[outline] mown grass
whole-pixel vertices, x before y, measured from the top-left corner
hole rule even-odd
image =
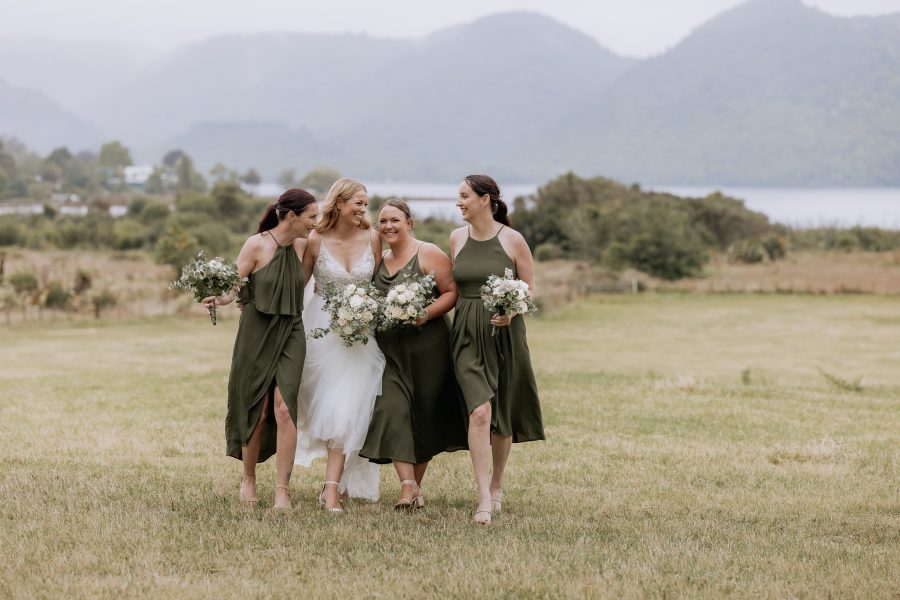
[[[434,597],[895,597],[900,581],[900,305],[885,297],[838,297],[652,295],[593,299],[529,322],[529,335],[543,400],[549,441],[515,446],[508,474],[503,515],[488,529],[470,525],[475,490],[466,453],[438,457],[426,479],[427,510],[408,516],[389,508],[397,491],[393,473],[384,467],[381,504],[355,503],[344,517],[333,518],[314,509],[322,468],[294,472],[295,512],[272,515],[273,465],[260,468],[261,508],[246,510],[237,502],[238,463],[223,456],[224,394],[235,321],[227,316],[215,329],[203,318],[20,326],[0,330],[0,437],[3,441],[0,486],[0,597],[359,597],[363,598]],[[822,378],[818,368],[852,381],[862,376],[862,391],[840,390]]]

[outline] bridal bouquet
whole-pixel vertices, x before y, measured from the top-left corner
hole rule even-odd
[[[426,315],[425,308],[430,302],[429,295],[435,285],[433,272],[426,275],[418,275],[411,273],[404,274],[404,281],[393,284],[388,291],[382,306],[382,322],[379,329],[385,330],[408,324],[415,324],[417,320]]]
[[[208,296],[219,296],[236,288],[240,288],[247,283],[248,278],[240,276],[236,263],[226,263],[220,256],[210,260],[206,260],[202,250],[192,262],[184,266],[180,277],[169,285],[169,289],[182,289],[192,291],[195,302],[200,302]],[[210,317],[212,324],[216,326],[216,308],[214,304],[209,310]]]
[[[529,293],[528,283],[513,277],[512,269],[506,268],[503,277],[491,274],[487,279],[486,283],[481,289],[481,298],[486,308],[492,312],[502,315],[512,312],[523,314],[534,313],[537,309]],[[498,327],[494,326],[492,330],[492,336],[496,335]]]
[[[379,291],[370,283],[363,284],[350,284],[342,288],[333,284],[328,284],[323,294],[326,312],[330,315],[330,326],[326,328],[318,328],[309,333],[309,337],[316,339],[324,337],[327,333],[332,332],[341,337],[346,347],[350,347],[359,342],[367,345],[369,330],[378,327],[380,307]]]

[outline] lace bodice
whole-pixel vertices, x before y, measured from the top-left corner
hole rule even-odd
[[[372,250],[368,245],[349,272],[342,265],[328,250],[326,242],[322,240],[314,265],[313,272],[316,281],[315,292],[321,296],[328,283],[332,283],[342,288],[351,283],[369,283],[374,272],[375,262]]]

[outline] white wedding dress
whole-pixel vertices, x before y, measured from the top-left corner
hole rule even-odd
[[[378,465],[358,456],[366,437],[376,397],[380,394],[385,359],[373,336],[369,335],[367,344],[356,344],[348,348],[337,334],[329,333],[319,339],[307,338],[307,348],[298,401],[298,443],[294,463],[308,468],[315,459],[326,456],[327,448],[342,448],[346,458],[344,473],[338,489],[352,496],[377,501],[379,497],[380,474]],[[349,272],[328,251],[326,243],[323,239],[312,271],[315,293],[307,295],[309,301],[303,312],[304,327],[308,333],[315,329],[328,327],[331,318],[324,308],[324,299],[321,294],[329,282],[343,287],[351,283],[367,283],[371,281],[375,265],[372,251],[368,246]]]

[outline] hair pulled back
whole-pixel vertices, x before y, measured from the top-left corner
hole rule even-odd
[[[474,174],[465,177],[465,181],[477,196],[481,196],[488,195],[490,199],[490,205],[494,220],[506,226],[511,226],[511,221],[508,215],[508,207],[504,200],[502,199],[499,186],[493,178],[487,175],[481,174]]]
[[[292,212],[299,216],[308,206],[316,202],[315,197],[310,193],[302,189],[296,188],[287,189],[276,201],[268,206],[260,221],[257,233],[261,233],[269,230],[277,226],[279,222],[285,218],[288,213]]]

